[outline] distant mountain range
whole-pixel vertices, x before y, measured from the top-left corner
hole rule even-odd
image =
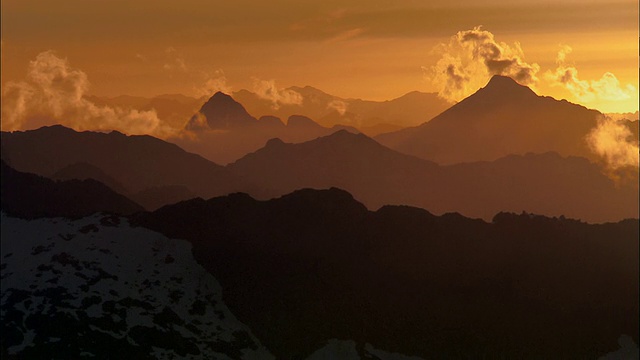
[[[491,161],[507,155],[553,151],[565,156],[581,156],[597,162],[603,159],[588,146],[587,136],[597,125],[603,114],[569,102],[536,95],[531,89],[503,76],[494,76],[484,88],[454,106],[438,98],[435,94],[412,92],[396,99],[380,102],[340,98],[311,87],[292,87],[285,90],[300,94],[302,102],[294,104],[280,103],[246,90],[241,90],[228,95],[219,92],[208,99],[196,99],[178,95],[163,95],[150,99],[126,96],[111,98],[90,98],[97,103],[144,109],[158,108],[159,118],[174,117],[170,124],[177,134],[168,140],[219,164],[232,162],[262,146],[269,138],[279,138],[286,142],[301,142],[327,135],[341,128],[374,136],[377,141],[400,152],[444,164],[478,161]],[[629,129],[632,141],[638,142],[637,114],[609,114]],[[289,127],[291,119],[304,119],[307,126]],[[183,128],[189,130],[188,134],[181,133]]]
[[[242,193],[208,200],[195,199],[136,216],[133,222],[160,232],[169,237],[186,239],[193,244],[195,259],[221,282],[226,305],[247,326],[277,358],[304,358],[329,339],[352,339],[357,350],[369,342],[392,352],[417,355],[426,358],[475,358],[500,356],[507,358],[595,358],[617,348],[616,341],[622,333],[638,340],[638,219],[600,225],[590,225],[573,220],[523,214],[499,213],[488,223],[454,214],[435,216],[425,210],[403,206],[386,206],[372,213],[349,194],[339,189],[317,190],[304,189],[270,201],[257,201]]]
[[[324,127],[307,117],[299,115],[293,115],[289,117],[285,126],[280,118],[272,116],[264,116],[259,119],[252,117],[241,104],[234,100],[231,96],[218,92],[212,96],[188,122],[185,127],[189,134],[169,139],[189,151],[197,153],[217,163],[224,164],[234,161],[248,153],[256,150],[263,146],[268,139],[275,137],[281,138],[293,142],[305,141],[329,134],[341,129],[357,132],[355,128],[340,126],[335,126],[331,128]]]
[[[440,214],[457,210],[467,216],[489,219],[499,211],[524,211],[558,216],[563,215],[592,222],[615,221],[623,218],[638,217],[637,199],[638,195],[637,180],[623,184],[616,183],[603,174],[600,167],[583,158],[561,156],[555,153],[512,155],[490,162],[463,163],[451,166],[443,166],[391,150],[363,135],[340,131],[331,135],[300,144],[287,144],[277,139],[269,141],[263,149],[248,155],[227,167],[238,178],[249,179],[266,193],[264,198],[282,195],[301,188],[317,188],[340,187],[352,193],[372,210],[387,204],[398,204],[418,206]]]
[[[293,91],[301,95],[303,100],[301,104],[279,104],[275,109],[272,100],[261,98],[258,94],[245,90],[236,91],[231,96],[245,106],[249,113],[257,117],[267,115],[272,115],[282,118],[287,118],[293,115],[302,115],[313,119],[323,126],[345,125],[355,127],[371,136],[375,135],[382,131],[392,128],[400,128],[418,125],[429,120],[451,106],[448,102],[440,98],[434,93],[411,92],[398,98],[386,101],[370,101],[358,99],[347,99],[328,94],[316,88],[308,86],[304,87],[291,87],[284,90]]]
[[[583,158],[561,156],[555,153],[512,155],[490,162],[467,163],[445,166],[393,151],[362,134],[354,134],[344,130],[300,144],[290,144],[274,138],[262,148],[225,167],[214,164],[196,155],[187,153],[176,146],[147,136],[127,136],[114,132],[109,134],[86,132],[79,133],[62,127],[50,127],[26,132],[2,133],[3,159],[20,171],[62,179],[80,179],[93,178],[118,189],[126,188],[125,195],[151,210],[164,205],[198,196],[205,198],[241,191],[263,199],[279,196],[301,188],[317,188],[340,187],[350,192],[371,209],[390,204],[418,206],[438,214],[457,211],[467,216],[489,219],[499,211],[525,211],[556,216],[562,215],[591,222],[615,221],[638,216],[637,200],[638,192],[637,180],[618,184],[605,176],[599,167]],[[300,127],[306,127],[304,120],[299,119]]]
[[[510,78],[502,76],[493,76],[487,86],[422,125],[376,136],[376,140],[385,145],[400,152],[416,156],[443,164],[478,161],[491,161],[510,154],[524,154],[528,152],[538,152],[554,151],[564,156],[581,156],[594,160],[598,157],[589,147],[586,140],[587,135],[597,126],[601,113],[563,100],[559,101],[549,97],[538,96],[528,87],[520,85]],[[637,143],[637,128],[634,132]]]
[[[415,126],[427,121],[451,106],[451,104],[438,97],[436,93],[426,93],[414,91],[395,99],[384,101],[371,101],[359,99],[347,99],[328,94],[311,86],[286,88],[285,90],[301,94],[302,104],[278,104],[277,108],[272,101],[247,90],[240,90],[229,94],[247,109],[248,114],[256,119],[266,116],[274,116],[284,120],[294,115],[300,115],[313,119],[322,126],[330,128],[336,125],[352,126],[371,136],[409,126]],[[197,98],[176,94],[167,94],[149,98],[134,96],[100,97],[87,95],[87,99],[100,106],[120,107],[127,109],[148,110],[155,109],[159,118],[175,129],[182,129],[202,105],[207,102],[207,98]]]
[[[128,136],[115,131],[110,133],[86,132],[79,132],[60,126],[52,126],[24,132],[2,132],[2,159],[16,170],[36,174],[42,176],[63,179],[77,178],[82,179],[93,178],[114,187],[114,190],[122,191],[131,198],[135,198],[149,208],[197,196],[209,197],[246,189],[241,179],[236,179],[223,167],[215,164],[197,155],[186,152],[175,145],[150,136]],[[149,191],[157,193],[155,197],[149,198]],[[175,195],[182,193],[185,197]]]

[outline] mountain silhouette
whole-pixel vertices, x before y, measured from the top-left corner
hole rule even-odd
[[[124,186],[100,169],[95,166],[85,162],[78,162],[65,167],[57,171],[49,177],[54,180],[70,180],[75,179],[79,180],[92,179],[99,181],[118,193],[126,196],[129,192]]]
[[[12,168],[2,161],[1,166],[1,196],[2,211],[12,216],[30,219],[42,217],[57,217],[80,218],[98,212],[107,212],[126,215],[145,210],[140,206],[124,196],[115,192],[101,182],[92,179],[80,180],[55,181],[36,175],[17,171]]]
[[[346,125],[355,127],[364,132],[371,131],[371,134],[378,134],[376,128],[382,124],[388,124],[386,128],[392,127],[394,130],[399,128],[418,125],[429,120],[452,105],[440,98],[434,93],[410,92],[398,98],[386,101],[371,101],[359,99],[347,99],[332,95],[311,86],[300,87],[295,86],[285,89],[300,94],[304,100],[301,104],[281,104],[275,109],[271,100],[261,98],[256,94],[246,90],[241,90],[233,93],[233,97],[243,104],[249,113],[256,117],[264,115],[274,115],[284,119],[294,115],[302,115],[314,119],[323,126]],[[335,109],[339,106],[343,106],[342,112]]]
[[[301,188],[320,188],[337,187],[347,190],[371,209],[390,204],[418,206],[439,214],[456,211],[468,216],[489,219],[499,211],[525,211],[558,216],[563,215],[591,222],[616,221],[623,218],[638,216],[637,203],[638,191],[637,184],[617,184],[602,173],[598,166],[580,157],[563,157],[555,153],[512,155],[490,162],[467,163],[445,166],[394,151],[361,134],[339,131],[334,134],[299,144],[286,143],[280,140],[272,140],[263,148],[227,166],[234,175],[247,180],[263,191],[259,197],[263,199],[282,195]]]
[[[28,131],[2,132],[2,158],[19,171],[28,172],[49,177],[65,168],[78,163],[87,163],[97,168],[124,187],[132,194],[151,188],[166,186],[183,186],[198,196],[208,197],[224,194],[242,189],[241,181],[232,177],[226,169],[197,155],[186,152],[174,144],[149,136],[128,136],[118,132],[104,133],[86,131],[81,133],[62,126],[52,126]]]
[[[418,126],[376,136],[376,140],[389,147],[399,151],[443,164],[477,161],[494,160],[510,154],[524,154],[528,152],[541,152],[554,151],[564,156],[572,155],[585,157],[595,160],[595,155],[590,150],[586,141],[586,136],[597,124],[600,113],[575,104],[537,95],[528,87],[520,85],[510,78],[496,75],[492,77],[487,85],[426,123]]]
[[[197,130],[202,128],[209,129],[229,129],[254,124],[258,121],[249,114],[241,104],[237,102],[230,96],[221,92],[217,92],[203,105],[197,114],[192,117],[186,126],[186,130]]]
[[[200,154],[208,159],[217,163],[226,164],[236,160],[249,153],[257,150],[265,144],[269,139],[277,137],[290,142],[301,142],[321,137],[342,129],[354,132],[359,132],[355,128],[346,126],[334,126],[330,128],[322,126],[309,117],[301,115],[292,115],[288,117],[286,125],[278,116],[266,115],[257,120],[247,113],[242,105],[229,96],[221,93],[216,93],[208,102],[204,104],[201,111],[193,116],[186,129],[191,131],[190,136],[177,137],[169,139],[188,151]],[[216,119],[215,124],[211,124],[210,119]],[[209,123],[204,122],[204,113]]]
[[[490,223],[464,217],[455,213],[436,216],[422,209],[403,206],[385,206],[372,213],[343,190],[333,188],[325,190],[302,189],[270,201],[258,201],[243,193],[207,200],[195,199],[164,207],[154,212],[137,215],[132,221],[168,236],[190,241],[197,261],[218,279],[223,289],[225,302],[241,322],[245,323],[277,358],[304,358],[329,339],[352,339],[360,346],[371,343],[394,352],[432,358],[479,357],[500,355],[509,358],[552,358],[556,357],[595,358],[617,348],[616,340],[622,333],[638,339],[638,219],[592,226],[575,220],[499,212]]]

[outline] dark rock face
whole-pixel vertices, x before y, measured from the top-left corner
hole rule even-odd
[[[229,307],[278,358],[304,358],[330,339],[352,339],[360,346],[366,343],[394,352],[432,358],[436,357],[577,358],[594,358],[617,349],[616,341],[622,333],[638,341],[638,219],[598,225],[592,225],[573,220],[524,214],[500,213],[489,223],[453,214],[435,216],[424,210],[402,206],[386,206],[372,213],[341,189],[315,190],[306,189],[269,201],[257,201],[243,194],[211,199],[187,201],[136,217],[135,222],[174,237],[185,238],[193,244],[195,258],[220,281]]]

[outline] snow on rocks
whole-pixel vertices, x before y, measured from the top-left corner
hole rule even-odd
[[[237,320],[222,301],[221,286],[193,259],[190,242],[170,239],[148,229],[131,227],[125,218],[98,214],[75,221],[61,218],[32,220],[17,219],[1,214],[1,314],[2,354],[24,358],[106,358],[169,359],[188,358],[229,359],[273,359],[245,325]]]

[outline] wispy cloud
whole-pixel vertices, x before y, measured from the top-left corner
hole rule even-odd
[[[53,51],[46,51],[39,54],[29,64],[27,75],[23,81],[7,82],[2,89],[2,129],[7,131],[27,129],[57,123],[79,130],[116,130],[131,134],[150,134],[161,137],[167,137],[173,132],[170,128],[162,124],[154,110],[150,111],[126,110],[116,107],[98,106],[84,97],[89,87],[88,77],[83,71],[71,67],[66,59],[56,56]]]
[[[188,70],[185,59],[175,48],[170,46],[165,49],[165,61],[163,65],[163,69],[167,71],[178,70],[184,72]]]
[[[455,35],[451,37],[448,43],[437,46],[434,50],[440,57],[436,64],[430,68],[424,67],[423,70],[426,78],[433,82],[437,86],[440,96],[450,101],[458,101],[469,95],[485,84],[492,75],[502,75],[509,76],[523,85],[534,85],[538,81],[537,74],[540,69],[539,64],[526,62],[521,45],[517,42],[512,45],[496,41],[493,33],[477,27],[471,30],[460,31]]]
[[[622,86],[620,82],[612,72],[606,72],[599,80],[586,80],[580,79],[577,68],[573,65],[567,64],[567,56],[572,52],[572,48],[567,45],[562,45],[556,59],[557,68],[553,71],[550,70],[545,73],[545,78],[552,85],[565,87],[580,102],[587,103],[600,100],[611,101],[621,101],[628,100],[637,93],[635,87],[629,84]]]
[[[327,40],[327,42],[331,43],[332,42],[337,42],[346,41],[357,37],[366,31],[362,28],[354,28],[352,29],[351,29],[339,32],[339,33]]]
[[[290,89],[278,88],[275,83],[275,80],[262,80],[254,77],[253,82],[253,91],[261,98],[272,102],[272,108],[275,110],[279,109],[281,105],[302,105],[303,101],[303,96],[299,93]]]
[[[348,108],[348,103],[342,100],[336,99],[334,99],[327,104],[327,108],[333,109],[337,111],[341,116],[345,114]]]
[[[224,71],[221,69],[217,69],[211,74],[207,73],[203,75],[206,79],[201,87],[196,87],[195,90],[196,96],[201,97],[209,97],[218,92],[222,92],[226,94],[231,94],[232,88],[228,83]]]

